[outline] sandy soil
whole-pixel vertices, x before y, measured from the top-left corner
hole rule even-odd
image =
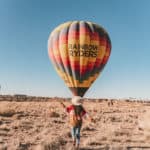
[[[70,129],[68,123],[67,115],[61,106],[59,101],[63,101],[66,106],[70,105],[70,101],[67,101],[54,99],[54,100],[46,102],[38,102],[34,101],[30,102],[0,101],[0,150],[69,150],[73,149],[71,140]],[[81,150],[146,150],[150,150],[150,113],[146,110],[150,110],[150,103],[125,101],[126,100],[113,100],[113,104],[108,100],[86,100],[83,105],[89,114],[93,116],[96,122],[95,123],[91,123],[84,119],[84,121],[81,133]]]

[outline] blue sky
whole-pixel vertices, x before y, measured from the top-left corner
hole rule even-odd
[[[58,25],[67,21],[74,20],[83,20],[95,22],[103,26],[109,33],[112,43],[112,52],[109,61],[106,66],[101,75],[90,88],[85,95],[85,97],[96,98],[106,97],[119,98],[127,97],[146,98],[150,98],[150,66],[150,42],[149,38],[150,30],[150,0],[92,0],[78,0],[74,1],[68,0],[20,0],[0,0],[0,76],[1,94],[24,94],[38,96],[45,96],[72,97],[71,93],[62,80],[56,73],[48,57],[47,48],[47,42],[50,32]]]

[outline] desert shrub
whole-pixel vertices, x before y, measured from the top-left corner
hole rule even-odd
[[[86,125],[83,129],[83,131],[95,131],[97,129],[87,126]]]
[[[57,117],[55,118],[60,117],[60,114],[57,113],[53,111],[51,111],[49,115],[51,117]]]
[[[7,145],[3,145],[5,144],[1,145],[0,146],[0,150],[7,150]]]
[[[0,125],[3,124],[3,123],[0,119]]]
[[[9,117],[11,117],[16,113],[15,110],[8,108],[1,108],[0,111],[0,116]]]
[[[60,138],[56,140],[55,138],[55,141],[49,141],[42,143],[35,148],[35,150],[62,150],[62,146],[66,144],[66,141],[63,140],[63,138]]]
[[[138,124],[140,131],[141,129],[144,133],[144,135],[146,139],[150,139],[150,112],[148,109],[146,112],[145,111],[141,117],[139,117],[138,123],[139,125]]]

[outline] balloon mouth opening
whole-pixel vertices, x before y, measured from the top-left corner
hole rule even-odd
[[[69,88],[73,94],[74,96],[78,96],[83,97],[86,92],[88,89],[88,87],[69,87]]]

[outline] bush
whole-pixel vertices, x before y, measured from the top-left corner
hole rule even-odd
[[[15,110],[8,108],[3,108],[1,109],[0,110],[0,116],[8,117],[12,117],[15,113],[16,114]]]

